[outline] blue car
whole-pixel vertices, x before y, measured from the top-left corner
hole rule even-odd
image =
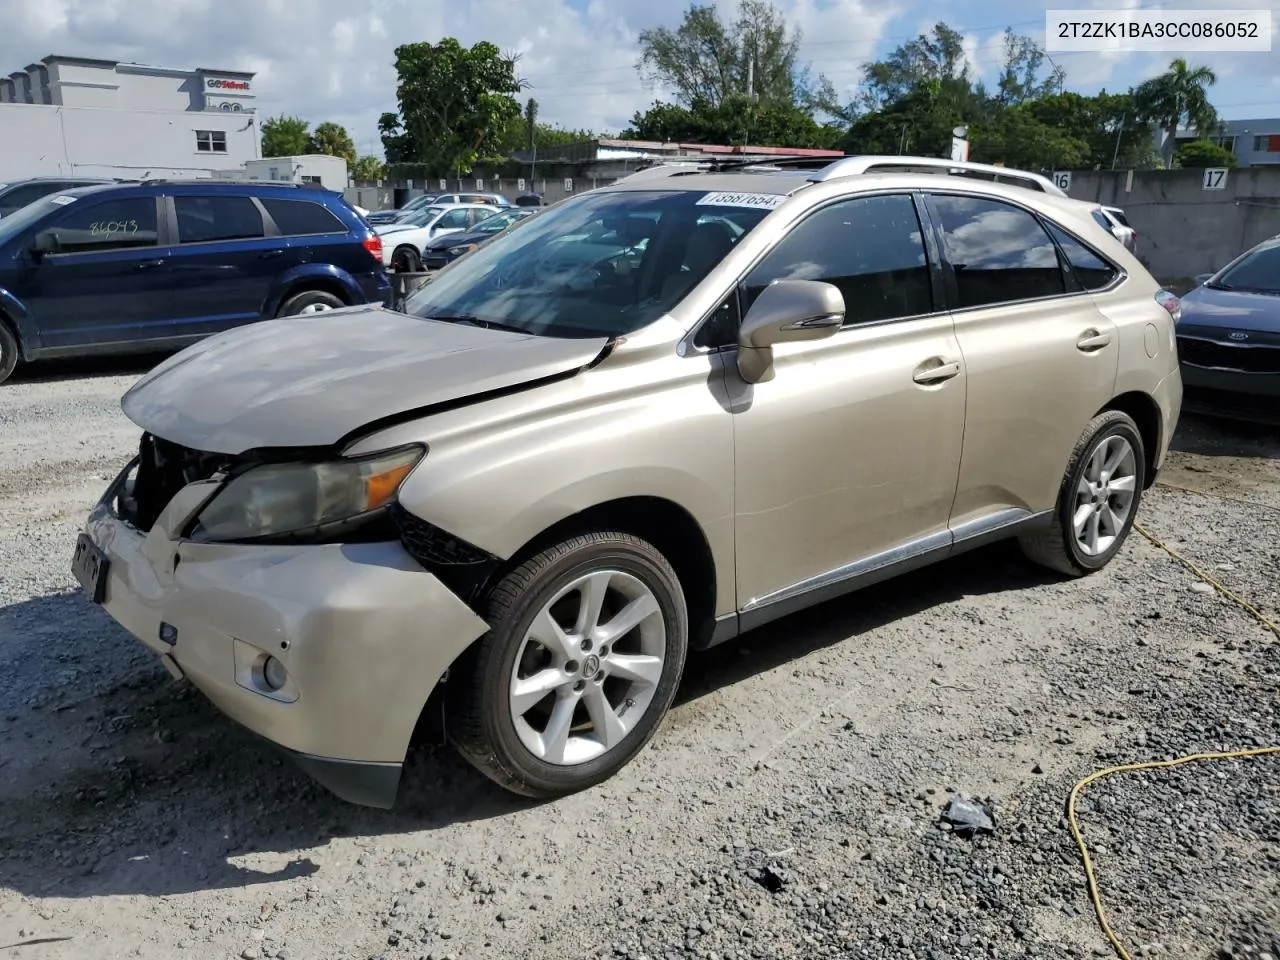
[[[0,383],[10,376],[19,361],[56,357],[178,349],[226,329],[264,319],[370,303],[390,305],[392,287],[382,262],[381,239],[340,194],[305,185],[205,181],[161,181],[86,187],[53,193],[0,220]]]
[[[1245,252],[1216,273],[1196,277],[1198,285],[1181,299],[1181,317],[1177,326],[1177,341],[1184,388],[1183,409],[1191,412],[1280,426],[1280,236],[1276,236]]]

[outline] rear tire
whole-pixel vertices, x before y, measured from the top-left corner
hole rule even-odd
[[[1145,484],[1145,450],[1141,434],[1133,419],[1121,411],[1107,411],[1092,419],[1073,450],[1055,508],[1052,525],[1018,538],[1024,555],[1036,564],[1071,577],[1080,577],[1104,568],[1118,553],[1133,526]]]
[[[422,264],[420,255],[414,247],[402,246],[394,251],[391,260],[391,265],[393,272],[406,272],[410,273],[422,271]]]
[[[5,321],[0,320],[0,383],[5,382],[12,374],[16,368],[19,360],[19,346],[16,337]]]
[[[653,736],[674,697],[687,654],[688,620],[683,593],[674,569],[654,546],[625,532],[598,532],[572,538],[537,554],[504,577],[490,593],[484,614],[492,627],[469,652],[452,687],[448,735],[463,756],[485,775],[514,793],[539,799],[581,791],[610,777],[630,761]]]
[[[348,306],[343,300],[334,294],[323,290],[306,290],[291,297],[283,304],[277,316],[291,316],[324,312]]]

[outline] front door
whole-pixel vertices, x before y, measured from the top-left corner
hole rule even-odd
[[[942,303],[940,276],[929,256],[913,196],[901,193],[839,200],[808,214],[746,277],[742,294],[746,305],[773,279],[813,279],[832,283],[842,290],[846,307],[845,327],[829,339],[776,346],[774,378],[751,386],[740,380],[731,361],[725,376],[734,395],[737,583],[739,608],[746,614],[813,598],[825,589],[950,543],[947,522],[954,494],[963,438],[966,376],[951,320]]]
[[[179,327],[193,335],[207,335],[259,319],[275,280],[292,266],[291,259],[302,255],[279,236],[268,237],[261,209],[253,197],[222,194],[182,194],[172,197],[176,224],[176,236],[171,257]]]
[[[173,333],[164,323],[171,315],[172,300],[167,247],[159,246],[158,201],[153,195],[95,201],[92,196],[67,200],[65,213],[47,226],[57,237],[57,251],[41,255],[31,254],[18,291],[33,311],[44,348],[64,348],[163,340]]]
[[[928,197],[941,234],[953,301],[955,328],[969,377],[964,449],[951,525],[959,533],[1000,514],[1016,520],[1018,513],[1039,513],[1053,507],[1072,451],[1089,420],[1112,398],[1118,363],[1118,334],[1115,324],[1098,310],[1087,289],[1106,283],[1115,270],[1055,227],[1046,228],[1032,213],[1009,202],[979,196],[937,192]]]

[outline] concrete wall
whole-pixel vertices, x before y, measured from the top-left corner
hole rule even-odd
[[[1229,171],[1223,190],[1203,190],[1203,170],[1145,171],[1125,171],[1074,172],[1068,192],[1071,197],[1122,207],[1138,235],[1138,257],[1162,281],[1178,281],[1215,270],[1254,244],[1280,233],[1280,167],[1255,167]]]
[[[0,150],[0,180],[7,181],[31,176],[79,173],[87,176],[150,177],[202,176],[215,169],[237,169],[258,155],[258,131],[254,115],[213,112],[170,112],[82,108],[0,103],[0,129],[3,133],[4,150]],[[227,153],[198,152],[195,139],[197,130],[226,132]]]

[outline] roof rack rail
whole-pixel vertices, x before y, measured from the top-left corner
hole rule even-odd
[[[825,165],[815,176],[808,178],[814,182],[823,182],[844,177],[879,172],[924,172],[973,178],[1009,184],[1061,197],[1068,197],[1067,193],[1043,175],[1023,170],[992,165],[930,157],[861,155],[842,158]]]

